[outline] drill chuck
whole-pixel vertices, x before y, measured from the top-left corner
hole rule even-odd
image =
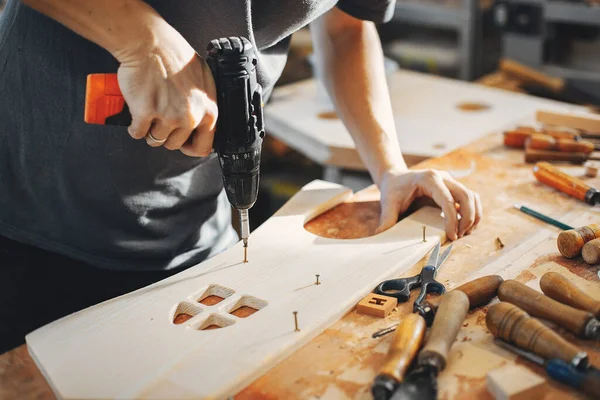
[[[214,140],[214,148],[217,153],[223,176],[224,187],[229,201],[237,210],[247,210],[253,206],[258,196],[261,148],[264,135],[264,128],[262,96],[262,89],[257,80],[256,66],[257,59],[253,46],[245,37],[231,37],[212,40],[208,47],[207,63],[211,69],[215,80],[219,113]]]

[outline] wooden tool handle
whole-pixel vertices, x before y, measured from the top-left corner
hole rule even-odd
[[[399,326],[397,327],[395,335],[388,353],[388,357],[381,369],[380,374],[384,374],[390,376],[398,383],[402,382],[405,374],[422,344],[426,329],[426,324],[424,318],[418,314],[411,314],[403,319]]]
[[[578,141],[570,139],[556,139],[555,147],[558,151],[565,152],[577,152],[586,154],[590,154],[595,151],[595,146],[593,142],[582,140]]]
[[[580,349],[566,341],[556,333],[536,319],[532,318],[525,312],[514,305],[502,302],[493,305],[489,307],[486,317],[486,325],[490,331],[494,336],[515,344],[519,347],[532,352],[546,359],[552,359],[557,358],[569,363],[573,363],[573,360],[582,359],[581,364],[586,365],[588,360],[580,356]]]
[[[575,164],[581,164],[588,160],[588,155],[584,153],[571,153],[558,151],[544,150],[539,150],[529,147],[526,142],[525,153],[525,163],[536,163],[542,161],[552,161],[567,162]]]
[[[575,229],[566,230],[560,233],[557,238],[557,245],[558,249],[563,256],[569,258],[573,258],[579,256],[584,245],[588,242],[600,237],[600,229],[595,223]]]
[[[600,302],[594,299],[585,293],[569,280],[561,274],[554,272],[547,272],[540,280],[540,286],[545,295],[555,300],[573,307],[590,312],[596,317],[600,317]]]
[[[592,188],[582,181],[563,172],[546,162],[539,162],[533,167],[533,172],[538,181],[585,202],[586,200],[586,194]]]
[[[508,131],[504,132],[503,141],[504,145],[508,147],[517,148],[524,148],[526,142],[530,137],[532,133],[527,131],[523,131],[516,129],[518,130]]]
[[[503,281],[502,277],[498,275],[488,275],[468,282],[454,289],[462,292],[466,294],[469,301],[469,305],[471,309],[477,307],[487,304],[497,295],[498,288]],[[433,298],[428,301],[429,305],[435,310],[437,310],[443,296],[438,296],[440,297]]]
[[[531,315],[554,322],[574,333],[579,335],[583,335],[587,324],[593,317],[591,313],[573,308],[558,302],[515,280],[507,280],[500,285],[498,292],[498,296],[500,300],[516,305]]]
[[[557,150],[557,140],[551,136],[540,133],[533,133],[527,141],[529,148],[533,149],[542,150]]]
[[[594,265],[600,263],[600,239],[594,239],[584,244],[581,251],[582,257],[587,264]]]
[[[556,92],[560,92],[564,87],[564,80],[559,78],[549,76],[534,69],[509,59],[502,59],[499,66],[501,70],[517,77],[525,81],[533,82],[541,86],[546,87]]]
[[[462,291],[452,290],[441,297],[443,297],[436,313],[426,345],[419,354],[418,359],[420,365],[429,365],[434,366],[439,372],[445,368],[448,352],[458,333],[466,317],[469,307],[469,299]]]

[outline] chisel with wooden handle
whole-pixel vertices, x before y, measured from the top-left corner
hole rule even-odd
[[[570,152],[590,154],[595,150],[595,146],[593,142],[582,140],[578,141],[570,139],[556,139],[546,134],[534,133],[527,140],[526,146],[532,149],[543,150],[549,150],[563,152]]]
[[[498,275],[490,275],[476,279],[459,286],[451,291],[459,290],[466,294],[469,301],[469,308],[472,309],[489,303],[497,294],[498,288],[503,281],[502,277]],[[436,312],[442,299],[445,295],[431,298],[423,302],[421,309],[424,313],[421,313],[425,319],[433,321]],[[394,325],[381,330],[373,334],[373,338],[378,338],[394,331],[398,325]]]
[[[568,305],[572,307],[592,313],[596,318],[600,317],[600,301],[596,300],[585,293],[572,282],[562,275],[555,272],[547,272],[540,280],[540,285],[541,289],[545,295],[555,300]]]
[[[427,342],[418,355],[418,364],[421,366],[427,366],[432,367],[438,372],[445,369],[448,352],[458,333],[466,317],[469,307],[469,299],[462,291],[454,290],[444,295],[437,310],[430,332]]]
[[[498,296],[501,301],[507,302],[515,305],[527,312],[532,316],[551,321],[572,332],[582,337],[600,340],[600,322],[589,312],[577,309],[558,302],[515,280],[507,280],[500,285],[498,292]]]
[[[504,302],[500,302],[489,307],[486,317],[486,326],[494,336],[516,345],[520,348],[534,353],[547,360],[560,359],[578,368],[587,368],[589,361],[587,354],[572,344],[568,342],[556,333],[536,319],[531,317],[524,311],[512,304]]]
[[[600,145],[588,140],[583,139],[598,139],[598,135],[592,135],[578,134],[571,131],[567,131],[547,129],[536,130],[535,128],[524,126],[520,126],[512,130],[505,131],[503,137],[503,142],[506,147],[517,148],[524,149],[526,143],[532,135],[541,135],[557,140],[555,141],[565,140],[570,143],[574,142],[577,143],[582,142],[593,145],[594,150],[600,150]],[[586,145],[587,148],[590,145]]]
[[[424,318],[418,314],[410,314],[402,320],[397,329],[389,349],[387,358],[372,386],[371,391],[375,400],[387,400],[402,382],[406,373],[412,362],[415,356],[421,347],[426,330],[426,324]]]
[[[600,158],[581,152],[565,152],[561,151],[539,150],[526,146],[524,159],[526,163],[534,163],[547,161],[564,162],[575,164],[582,164],[589,160],[600,160]]]
[[[539,162],[533,167],[533,172],[538,181],[578,199],[592,205],[594,205],[600,202],[600,192],[596,189],[591,187],[581,180],[571,176],[561,171],[557,168],[546,162]]]
[[[391,400],[419,399],[420,400],[437,398],[437,375],[445,368],[450,347],[455,340],[467,314],[469,306],[469,299],[462,291],[454,290],[443,295],[432,325],[427,342],[417,357],[417,367],[408,374],[392,395]]]

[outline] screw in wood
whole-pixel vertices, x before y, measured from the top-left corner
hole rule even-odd
[[[320,285],[321,283],[319,280],[320,275],[318,274],[314,275],[316,276],[316,280],[315,284],[317,285]]]
[[[295,330],[297,332],[301,331],[300,330],[298,326],[298,320],[297,316],[298,312],[296,311],[294,311],[293,314],[294,314]]]
[[[423,231],[423,242],[427,242],[426,235],[426,225],[423,225],[422,229]]]

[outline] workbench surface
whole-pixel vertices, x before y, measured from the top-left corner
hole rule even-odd
[[[438,279],[451,288],[465,282],[471,274],[514,249],[522,243],[545,229],[556,230],[514,209],[512,205],[519,202],[556,218],[579,211],[590,213],[600,211],[537,183],[532,174],[532,166],[523,164],[523,151],[504,149],[500,133],[497,132],[442,157],[421,163],[417,166],[450,170],[461,182],[480,193],[484,209],[484,218],[476,231],[456,242],[449,259],[440,270]],[[385,357],[392,335],[377,339],[371,339],[372,333],[396,322],[411,311],[411,302],[400,305],[386,320],[350,312],[335,324],[239,394],[235,399],[287,399],[300,398],[343,399],[370,398],[370,385]],[[449,356],[449,365],[439,378],[440,398],[491,398],[485,388],[485,375],[487,371],[500,365],[517,362],[544,376],[540,368],[496,348],[485,326],[485,314],[481,308],[470,313]],[[314,233],[337,238],[359,237],[371,234],[377,225],[379,210],[376,191],[371,188],[358,193],[352,203],[343,204],[309,222],[306,228]],[[53,398],[53,394],[28,354],[26,346],[22,346],[0,356],[0,398],[41,399]],[[576,275],[587,282],[592,296],[600,299],[600,289],[597,266],[591,267],[578,260],[563,260],[556,251],[551,254],[539,254],[540,259],[555,261],[567,273]],[[560,333],[589,352],[593,364],[600,366],[600,345],[575,339],[571,334]],[[577,394],[565,386],[552,383],[552,390],[545,398],[578,398]],[[525,283],[535,279],[539,262],[534,262],[516,278]],[[566,171],[577,176],[583,176],[583,167],[565,166]],[[417,273],[422,266],[421,262],[407,272],[407,276]],[[588,179],[597,188],[600,178]],[[498,246],[497,237],[504,245],[503,249]],[[321,276],[322,281],[336,277]]]

